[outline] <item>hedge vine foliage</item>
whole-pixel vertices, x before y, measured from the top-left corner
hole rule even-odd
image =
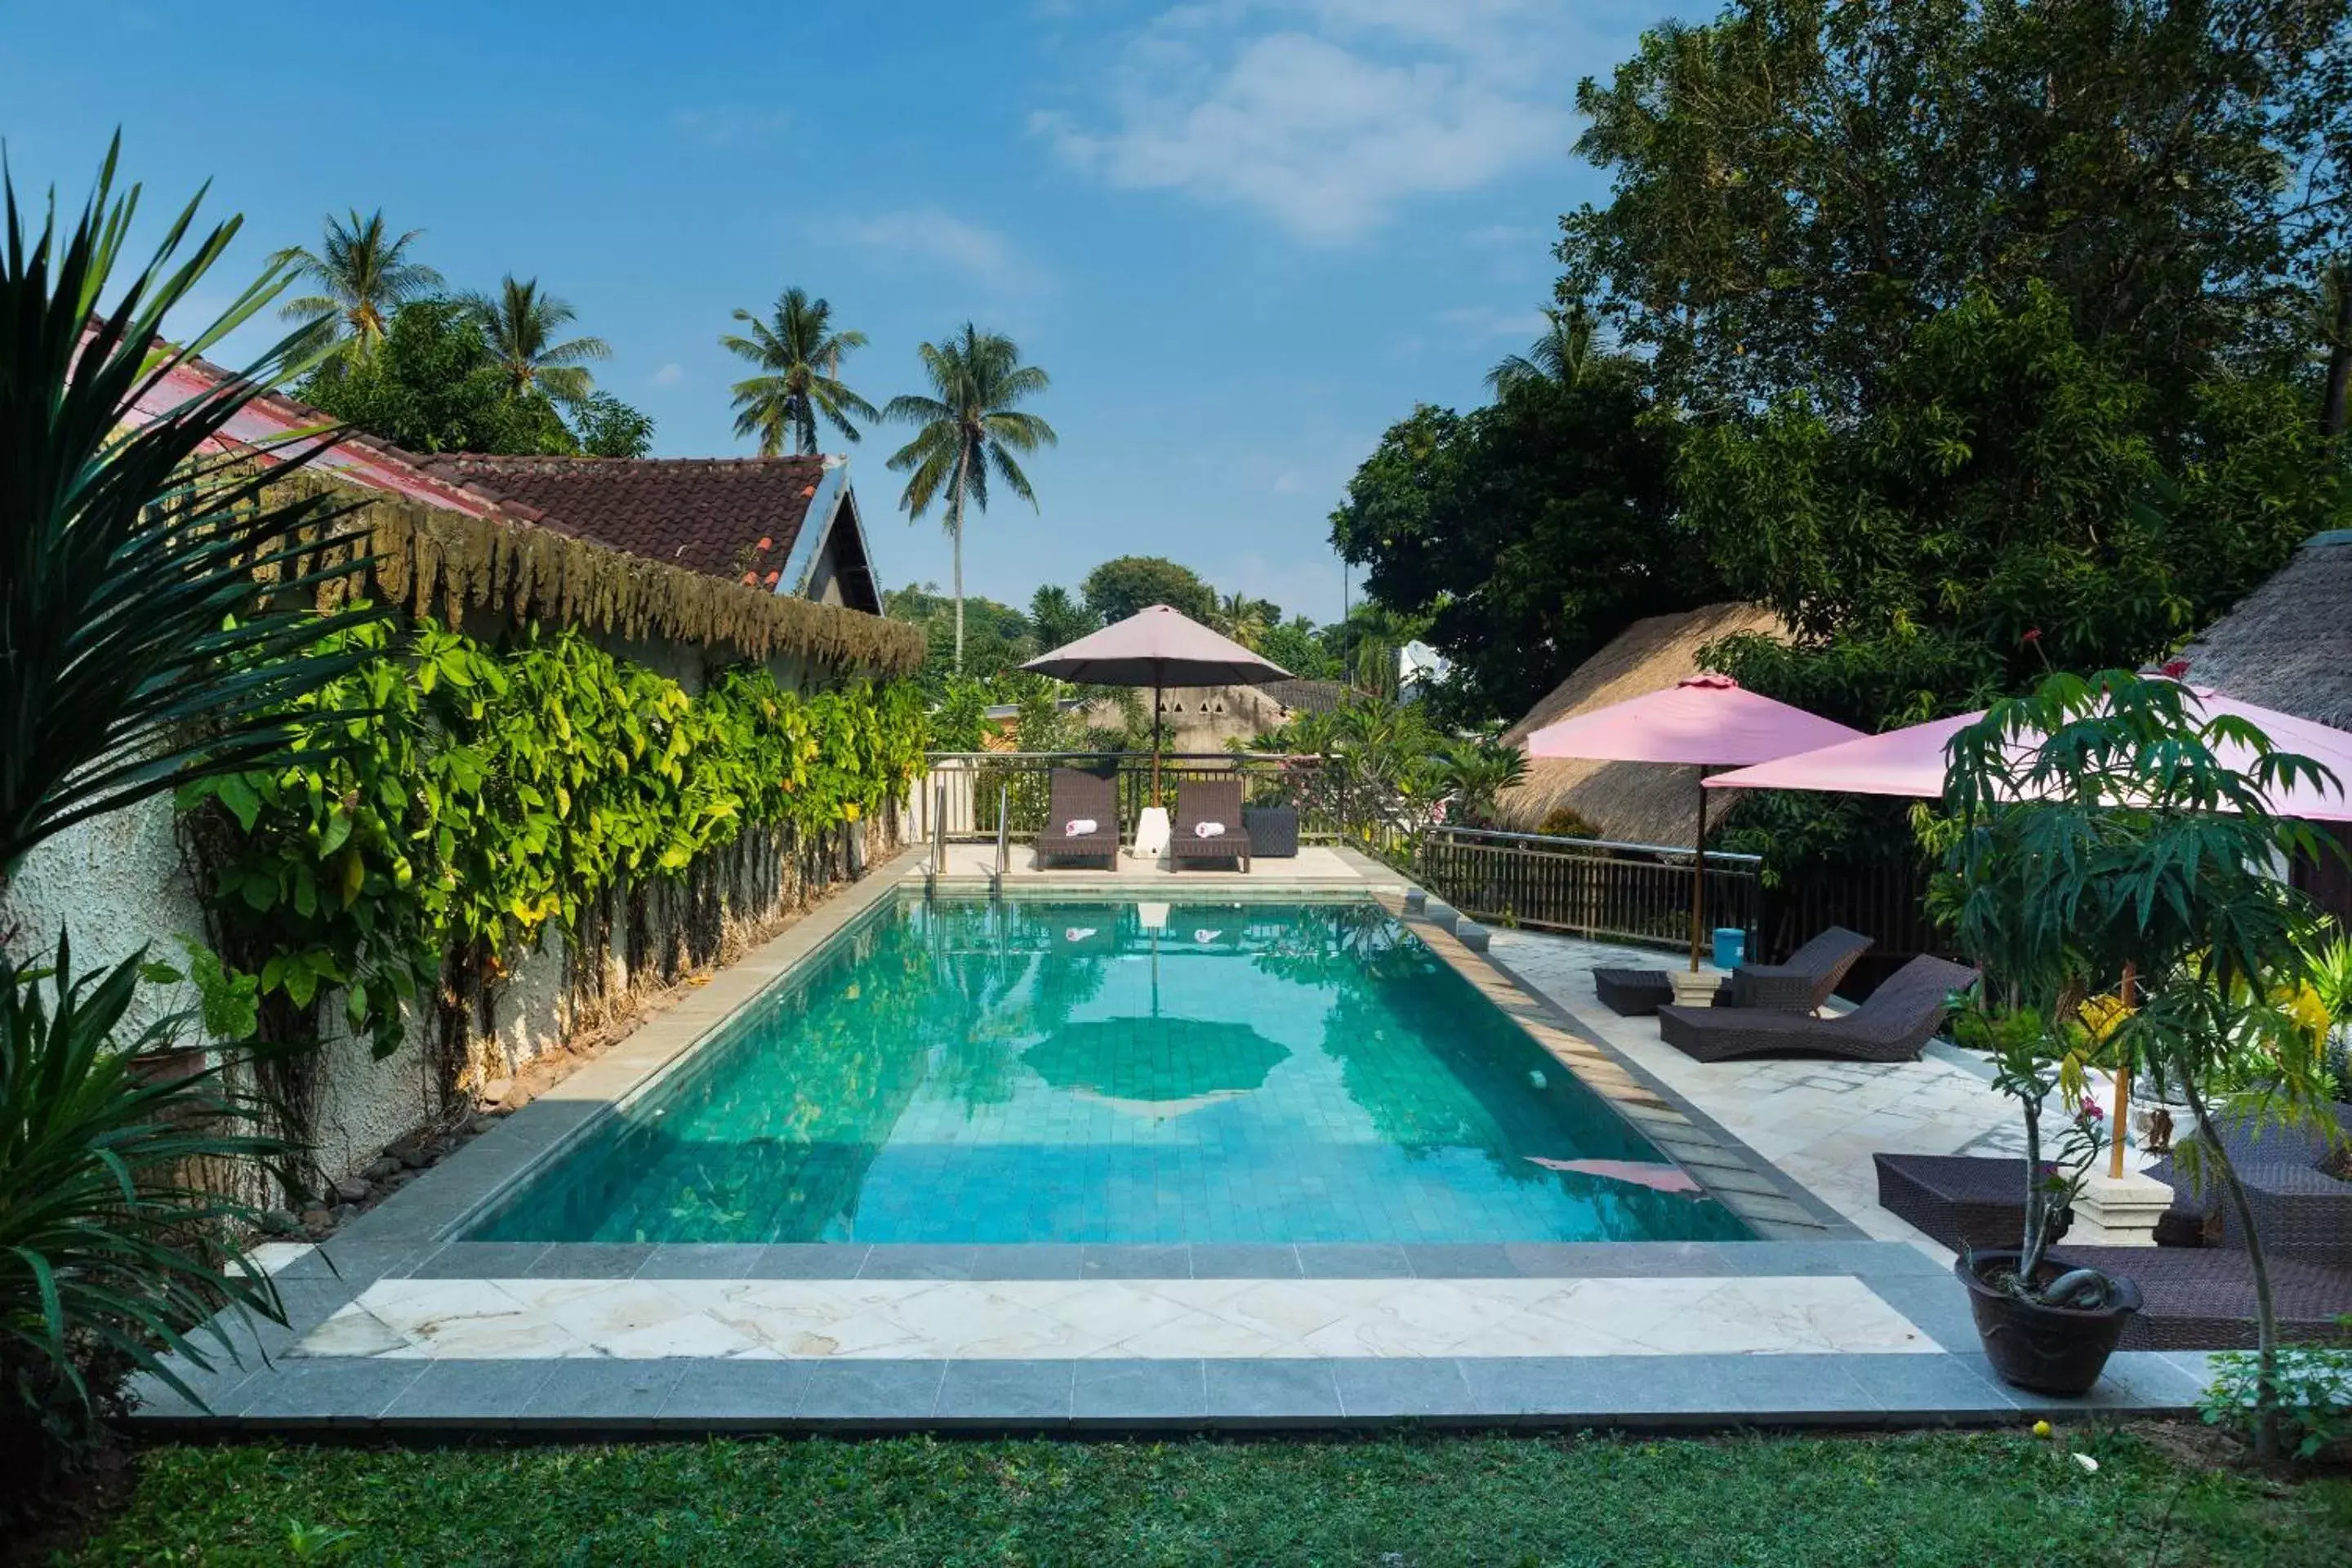
[[[922,707],[911,687],[863,684],[806,695],[783,690],[762,666],[726,669],[697,698],[653,670],[612,656],[572,629],[542,636],[534,626],[498,649],[426,619],[406,637],[378,622],[341,634],[327,651],[362,650],[373,657],[305,705],[318,719],[292,767],[205,779],[180,792],[183,812],[218,806],[206,844],[209,902],[240,954],[259,956],[259,992],[309,1010],[328,989],[342,988],[348,1022],[387,1056],[401,1039],[400,1004],[434,984],[451,952],[480,954],[495,975],[502,959],[531,950],[551,921],[571,931],[597,899],[649,877],[675,876],[751,826],[793,828],[803,837],[860,820],[918,776],[926,742]]]

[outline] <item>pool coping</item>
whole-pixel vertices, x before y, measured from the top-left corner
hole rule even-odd
[[[2049,1401],[2000,1385],[1983,1363],[1965,1300],[1942,1264],[1906,1244],[1871,1241],[1496,960],[1403,905],[1410,879],[1350,849],[1370,896],[1404,920],[1419,939],[1758,1232],[1757,1241],[1239,1245],[607,1244],[471,1242],[449,1238],[615,1110],[653,1088],[779,977],[815,957],[919,879],[923,850],[911,847],[848,887],[420,1179],[274,1271],[289,1322],[224,1325],[242,1360],[186,1373],[202,1404],[142,1378],[132,1429],[173,1436],[356,1430],[386,1436],[658,1435],[732,1430],[1200,1431],[1405,1425],[1683,1430],[1742,1426],[1868,1426],[2005,1423],[2025,1413],[2186,1413],[2206,1380],[2203,1352],[2126,1352],[2090,1399]],[[1852,1276],[1922,1331],[1940,1352],[1116,1360],[607,1357],[488,1360],[289,1355],[303,1337],[380,1279],[435,1278],[846,1279],[1751,1278]],[[1016,894],[1095,889],[1131,897],[1103,879]],[[1243,889],[1204,883],[1198,890],[1223,899]],[[1290,896],[1351,892],[1325,883]]]

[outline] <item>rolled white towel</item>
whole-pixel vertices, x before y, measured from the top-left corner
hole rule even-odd
[[[1095,833],[1098,826],[1097,819],[1087,818],[1069,819],[1066,824],[1066,837],[1083,837]]]
[[[1066,928],[1066,942],[1074,943],[1084,941],[1097,934],[1097,928],[1083,927]]]
[[[1196,837],[1206,839],[1223,837],[1226,831],[1226,826],[1221,822],[1204,821],[1195,826]]]

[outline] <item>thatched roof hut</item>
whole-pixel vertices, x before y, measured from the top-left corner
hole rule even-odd
[[[2352,529],[2316,534],[2301,546],[2288,563],[2203,632],[2184,652],[2189,683],[2330,726],[2352,730]]]
[[[1642,763],[1540,760],[1530,762],[1526,782],[1499,799],[1499,815],[1506,827],[1534,832],[1557,811],[1571,812],[1601,838],[1674,846],[1690,846],[1696,835],[1696,769]],[[1699,648],[1733,634],[1753,632],[1785,639],[1786,632],[1772,612],[1752,604],[1725,603],[1637,621],[1577,668],[1503,737],[1514,742],[1557,720],[1613,705],[1700,673]]]

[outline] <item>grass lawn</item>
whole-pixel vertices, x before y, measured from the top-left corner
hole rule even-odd
[[[359,1563],[1064,1563],[1667,1564],[2247,1564],[2287,1568],[2352,1563],[2352,1480],[2337,1475],[2285,1487],[2177,1457],[2186,1441],[2156,1429],[2034,1437],[2021,1433],[1673,1441],[1420,1436],[1361,1441],[1139,1444],[1024,1441],[715,1441],[666,1445],[414,1450],[264,1445],[149,1450],[125,1509],[66,1563],[217,1564],[316,1560]],[[2077,1463],[2070,1447],[2097,1457],[2095,1474]]]

